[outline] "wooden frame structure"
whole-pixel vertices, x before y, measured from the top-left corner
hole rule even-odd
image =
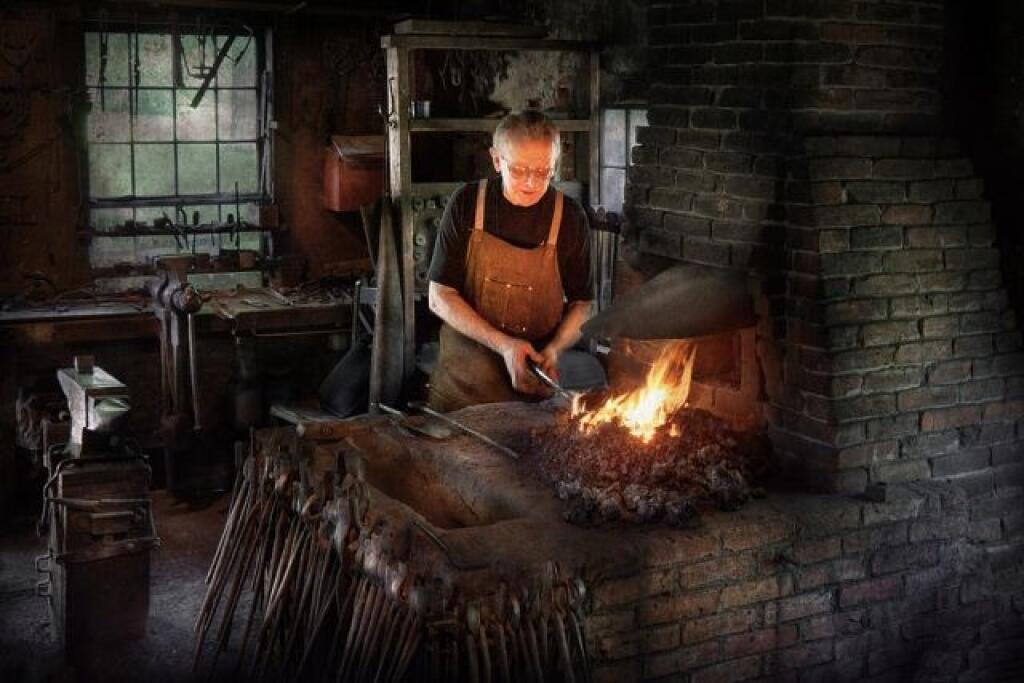
[[[414,183],[412,177],[412,133],[492,132],[499,121],[493,118],[412,118],[410,109],[417,96],[414,91],[413,50],[534,51],[576,52],[588,55],[589,109],[587,118],[558,120],[557,124],[564,133],[588,133],[588,162],[586,202],[592,205],[599,202],[600,180],[599,54],[595,42],[552,40],[534,37],[538,30],[532,27],[497,26],[479,22],[462,23],[410,20],[396,25],[394,33],[382,37],[382,47],[386,50],[388,113],[388,169],[391,193],[398,223],[398,261],[401,286],[401,330],[393,329],[393,325],[377,325],[373,346],[370,394],[371,411],[377,402],[399,400],[402,386],[395,386],[399,374],[403,382],[412,376],[416,361],[414,223],[411,199],[418,191],[433,189],[438,183]],[[397,321],[395,314],[381,316],[381,307],[389,304],[378,296],[378,319]],[[399,347],[390,335],[401,334],[402,359],[395,359],[393,351]],[[401,373],[393,371],[395,362],[401,362]]]

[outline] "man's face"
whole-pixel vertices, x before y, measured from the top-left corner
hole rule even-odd
[[[510,203],[520,206],[533,206],[545,195],[552,177],[556,160],[551,141],[526,139],[513,142],[506,141],[499,147],[492,147],[490,151],[495,169],[501,174],[503,182],[503,194]]]

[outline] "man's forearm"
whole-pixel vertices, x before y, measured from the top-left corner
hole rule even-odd
[[[508,336],[493,326],[466,302],[456,289],[430,282],[429,307],[439,317],[457,331],[500,354]]]
[[[559,354],[574,345],[579,339],[581,335],[580,328],[590,318],[592,307],[592,301],[575,301],[569,305],[548,347],[552,349]]]

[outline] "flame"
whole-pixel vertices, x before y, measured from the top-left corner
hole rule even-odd
[[[690,388],[697,345],[682,341],[670,344],[663,349],[648,373],[643,386],[630,392],[611,397],[595,410],[587,411],[579,396],[574,397],[571,414],[578,422],[580,431],[587,433],[606,423],[617,422],[645,443],[649,443],[658,431],[686,401]],[[674,424],[669,432],[674,436],[679,434]]]

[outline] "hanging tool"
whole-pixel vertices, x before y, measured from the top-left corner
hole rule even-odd
[[[106,73],[109,56],[108,41],[108,35],[102,27],[99,36],[100,60],[100,67],[98,80],[101,111],[105,111],[105,95]]]
[[[517,452],[501,444],[490,437],[467,426],[444,414],[434,410],[424,404],[417,402],[410,402],[409,406],[414,409],[430,416],[434,417],[498,450],[514,460],[518,460],[520,456]]]
[[[237,179],[234,184],[235,206],[235,224],[232,230],[232,234],[228,237],[233,240],[236,249],[240,248],[239,238],[242,225],[242,219],[240,211],[239,192],[239,187]]]
[[[206,74],[200,87],[193,99],[190,106],[194,109],[198,107],[202,100],[212,81],[215,77],[222,63],[235,39],[234,34],[228,36],[224,44],[218,52],[210,69]],[[205,47],[205,40],[203,44]]]
[[[189,364],[191,384],[191,393],[193,412],[193,428],[196,432],[201,430],[200,387],[199,379],[200,375],[198,366],[199,360],[198,337],[195,322],[195,312],[188,312],[187,317],[187,326],[189,353]]]

